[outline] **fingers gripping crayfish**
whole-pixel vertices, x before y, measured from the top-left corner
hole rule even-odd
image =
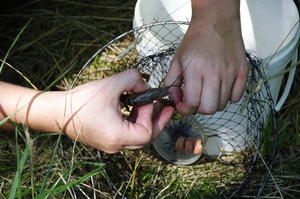
[[[182,96],[182,92],[180,88],[175,86],[168,86],[170,87],[162,88],[151,88],[143,92],[137,93],[127,93],[122,95],[120,99],[124,106],[126,107],[130,106],[135,107],[144,105],[152,103],[156,101],[157,101],[164,105],[165,106],[175,106],[175,104],[181,101]]]

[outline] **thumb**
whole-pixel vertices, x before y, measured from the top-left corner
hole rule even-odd
[[[110,77],[112,81],[115,83],[110,84],[117,93],[123,93],[124,91],[141,92],[147,89],[147,85],[145,81],[143,79],[141,75],[138,71],[137,69],[129,69],[125,71],[117,74]]]
[[[171,86],[169,85],[176,86],[180,86],[182,82],[182,70],[179,62],[175,55],[170,65],[169,71],[168,72],[164,80],[164,86]]]

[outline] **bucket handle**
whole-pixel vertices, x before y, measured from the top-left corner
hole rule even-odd
[[[295,65],[291,71],[289,73],[288,79],[285,86],[284,90],[280,98],[275,106],[275,111],[279,111],[282,107],[286,100],[290,91],[294,78],[296,69],[296,65],[298,57],[298,50],[296,50],[296,52],[293,59],[292,59],[291,63],[292,65],[296,64]]]

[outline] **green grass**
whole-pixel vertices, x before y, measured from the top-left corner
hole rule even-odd
[[[90,197],[107,198],[120,197],[124,195],[129,198],[215,198],[220,189],[216,177],[209,170],[213,168],[220,169],[217,174],[226,173],[227,178],[222,181],[229,182],[242,180],[245,174],[241,171],[233,172],[231,167],[211,162],[207,164],[199,164],[191,166],[173,166],[161,160],[150,147],[137,151],[126,151],[112,155],[102,153],[100,161],[96,150],[80,144],[75,144],[64,136],[51,133],[30,132],[24,127],[16,126],[16,132],[0,132],[0,198],[56,198],[85,198]],[[72,1],[67,0],[49,1],[36,0],[31,3],[20,8],[0,15],[6,22],[0,26],[1,45],[0,50],[1,65],[0,69],[1,80],[7,81],[30,87],[34,85],[41,90],[55,90],[64,78],[72,77],[92,54],[103,45],[118,35],[130,29],[135,1],[120,1],[114,0],[98,2]],[[272,173],[283,195],[287,198],[297,198],[300,194],[300,111],[300,75],[298,67],[292,90],[285,105],[278,114],[278,151]],[[270,179],[262,195],[268,197],[279,197],[273,182]],[[268,155],[270,143],[265,139],[264,150]],[[10,64],[13,68],[6,65],[4,61]],[[62,140],[63,149],[59,144]],[[6,24],[11,26],[8,30]],[[8,120],[2,120],[0,124]],[[25,78],[31,81],[32,85]]]
[[[7,172],[11,175],[10,177],[12,182],[7,184],[7,190],[2,190],[1,194],[3,198],[7,198],[11,199],[16,198],[44,198],[48,197],[52,198],[56,197],[61,197],[62,193],[66,192],[75,186],[84,182],[96,175],[100,175],[105,165],[104,163],[84,161],[86,162],[78,161],[74,162],[70,168],[65,167],[60,169],[58,169],[57,160],[57,148],[60,139],[57,139],[57,143],[53,151],[48,150],[48,154],[53,156],[51,160],[47,165],[48,160],[44,159],[45,162],[37,161],[34,153],[36,145],[35,141],[39,139],[31,139],[27,129],[22,127],[16,126],[15,135],[16,142],[15,143],[15,164],[11,165],[12,162],[4,162],[7,166],[2,167],[3,171]],[[89,171],[75,178],[71,175],[75,172],[79,169],[78,168],[88,166],[90,167]],[[45,136],[49,137],[54,135],[48,134],[43,134],[39,137],[41,138]],[[2,173],[1,178],[7,179],[7,174]],[[36,173],[40,171],[40,175]],[[73,180],[69,180],[71,176]],[[39,157],[40,160],[43,157]],[[41,168],[42,165],[45,168]],[[9,163],[11,167],[8,166]]]

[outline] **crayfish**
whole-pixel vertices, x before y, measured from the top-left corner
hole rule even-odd
[[[130,112],[130,115],[134,115],[135,109],[140,106],[153,103],[155,102],[159,102],[161,106],[174,106],[179,102],[182,100],[182,92],[181,88],[172,84],[171,85],[167,87],[151,88],[143,92],[135,93],[126,93],[122,95],[121,94],[120,100],[124,107]],[[130,111],[129,111],[129,107],[130,107],[134,108]],[[175,117],[179,117],[175,114],[174,115]]]
[[[156,101],[161,102],[163,105],[168,106],[173,106],[181,100],[181,89],[178,87],[167,87],[165,88],[151,88],[143,92],[137,93],[131,93],[123,94],[120,99],[124,106],[126,107],[131,106],[135,107],[144,105],[152,103]]]

